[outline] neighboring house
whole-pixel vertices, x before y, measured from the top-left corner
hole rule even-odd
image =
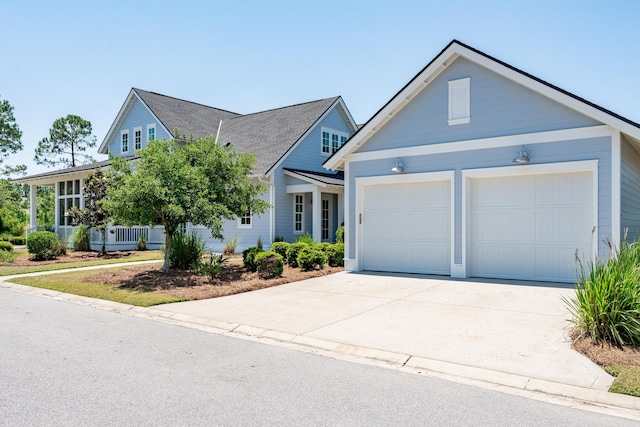
[[[336,230],[343,221],[343,186],[342,173],[328,173],[321,164],[333,153],[358,129],[341,97],[336,97],[243,115],[155,93],[133,88],[130,92],[98,150],[102,154],[108,154],[135,159],[135,150],[143,149],[150,140],[174,138],[175,129],[187,136],[216,136],[217,143],[234,147],[236,151],[256,154],[256,166],[251,179],[267,184],[269,188],[263,197],[272,207],[261,215],[248,214],[235,220],[226,222],[223,229],[225,240],[238,239],[238,251],[255,244],[259,238],[267,249],[277,236],[291,242],[299,235],[309,233],[318,241],[334,241]],[[97,163],[23,177],[14,181],[31,185],[32,202],[38,185],[56,185],[56,232],[63,238],[69,235],[73,228],[63,213],[73,206],[83,207],[82,192],[83,181],[90,171],[98,167],[108,167],[110,160]],[[133,248],[140,235],[144,235],[152,246],[159,247],[164,240],[162,227],[111,227],[107,242],[109,250]],[[222,251],[226,242],[209,238],[210,232],[202,227],[188,225],[188,229],[195,231],[204,238],[209,249]],[[32,203],[31,227],[35,227],[35,203]]]
[[[479,277],[571,282],[575,278],[576,254],[584,263],[610,255],[609,243],[618,244],[626,231],[631,238],[640,234],[640,125],[515,68],[462,43],[454,40],[372,117],[342,148],[323,164],[327,169],[345,172],[345,266],[350,271],[371,270],[449,275],[460,278]]]

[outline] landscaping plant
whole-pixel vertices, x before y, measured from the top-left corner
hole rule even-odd
[[[33,255],[33,259],[37,261],[55,259],[59,254],[61,245],[56,234],[52,232],[44,231],[35,231],[37,232],[30,233],[27,240],[27,249],[29,253]]]
[[[88,228],[83,224],[79,224],[74,230],[72,235],[73,249],[76,251],[90,251],[90,233]]]
[[[232,239],[226,243],[226,245],[223,251],[224,256],[225,255],[231,255],[235,253],[238,242],[238,238],[237,237],[233,239]]]
[[[6,241],[0,241],[0,251],[4,251],[13,252],[14,250],[13,246],[10,242]]]
[[[198,264],[196,269],[199,274],[205,275],[209,277],[212,282],[216,275],[221,271],[224,264],[230,259],[224,258],[222,254],[216,254],[212,252],[209,252],[209,256],[203,260],[200,260]]]
[[[255,262],[257,265],[257,270],[261,277],[265,278],[267,277],[272,278],[281,276],[284,270],[284,266],[283,257],[279,254],[274,252],[268,251],[270,252],[260,252],[256,254],[255,258]]]
[[[298,252],[297,257],[297,263],[300,268],[306,271],[314,269],[318,266],[321,270],[326,263],[327,259],[326,255],[323,251],[314,246],[308,246],[303,248]]]
[[[311,246],[307,243],[303,242],[297,242],[290,244],[287,249],[286,256],[286,261],[288,265],[294,268],[298,267],[297,258],[298,254],[302,249]]]
[[[344,243],[344,224],[337,229],[335,234],[336,236],[336,243]]]
[[[603,262],[596,261],[585,266],[580,264],[575,298],[569,299],[563,298],[573,316],[571,320],[575,325],[575,331],[577,335],[588,336],[597,342],[604,342],[619,346],[627,345],[636,346],[640,345],[640,243],[636,242],[630,244],[624,243],[617,249],[612,257]]]
[[[309,245],[315,245],[316,243],[312,236],[310,234],[306,233],[305,234],[299,235],[296,239],[294,243],[301,243],[299,242],[305,243]]]
[[[287,251],[290,245],[290,244],[286,242],[281,241],[279,242],[274,242],[271,246],[271,251],[276,253],[282,256],[283,260],[287,260]]]
[[[337,243],[330,246],[326,251],[328,264],[332,267],[344,267],[344,243]]]
[[[140,251],[146,251],[147,249],[147,240],[144,234],[140,234],[140,235],[137,242],[137,250]]]
[[[180,231],[173,236],[172,249],[169,257],[170,267],[184,270],[192,268],[192,266],[197,265],[200,261],[204,252],[204,240],[195,233],[191,233],[191,234]]]
[[[261,252],[264,252],[263,249],[256,247],[251,247],[243,251],[243,264],[246,270],[252,272],[257,271],[258,266],[255,260],[256,255]]]
[[[23,236],[11,236],[8,241],[14,245],[25,245],[26,243],[26,238]]]

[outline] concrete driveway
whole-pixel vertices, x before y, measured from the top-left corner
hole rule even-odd
[[[613,378],[585,357],[571,349],[568,336],[569,314],[561,297],[571,297],[574,292],[570,286],[530,282],[510,282],[457,280],[446,277],[369,273],[365,274],[346,272],[252,292],[215,299],[164,305],[161,310],[223,322],[227,322],[354,346],[405,354],[410,356],[600,390],[608,390]]]

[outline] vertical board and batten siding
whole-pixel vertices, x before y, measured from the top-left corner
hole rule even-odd
[[[407,147],[501,136],[592,126],[600,123],[499,75],[466,59],[459,58],[450,65],[363,145],[357,152],[363,152],[402,147]],[[448,81],[470,76],[470,123],[448,126]]]
[[[621,137],[621,231],[621,241],[626,232],[627,241],[640,240],[640,154],[629,141]]]
[[[599,159],[598,170],[598,197],[599,253],[604,254],[609,253],[603,241],[606,237],[610,237],[612,231],[611,208],[611,137],[603,137],[578,140],[535,144],[527,146],[532,160],[530,164],[540,164]],[[491,168],[505,166],[514,166],[512,160],[518,153],[520,146],[460,152],[420,156],[404,157],[405,174],[455,170],[454,225],[455,229],[454,244],[454,262],[459,265],[462,261],[462,170],[469,169]],[[356,255],[355,241],[356,213],[355,207],[356,193],[355,178],[376,176],[391,175],[390,169],[395,164],[396,158],[378,160],[349,162],[349,194],[345,194],[349,209],[349,222],[350,226],[348,258],[355,259]]]
[[[138,127],[142,127],[142,135],[141,148],[144,148],[147,142],[147,124],[156,123],[156,140],[169,139],[172,137],[163,128],[161,123],[151,114],[147,108],[140,100],[136,98],[131,107],[127,112],[123,121],[115,133],[114,137],[109,143],[108,149],[109,153],[120,156],[131,156],[135,154],[134,149],[134,128]],[[121,153],[121,131],[129,130],[129,149],[128,153]]]
[[[275,235],[283,237],[285,241],[293,241],[297,237],[293,233],[293,195],[286,192],[286,184],[294,184],[291,177],[284,176],[283,168],[296,169],[327,173],[322,164],[328,156],[321,155],[321,128],[323,127],[335,130],[350,135],[354,134],[338,107],[334,105],[325,117],[320,122],[316,123],[309,133],[273,172],[273,180],[275,187],[275,197],[274,204],[277,213],[275,217]],[[309,205],[311,193],[307,193],[305,197],[305,231],[311,234],[312,228],[311,206]],[[307,184],[301,181],[295,184]]]

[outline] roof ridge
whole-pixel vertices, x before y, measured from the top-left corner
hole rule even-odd
[[[229,120],[237,118],[241,118],[254,115],[286,109],[314,103],[318,103],[323,101],[334,100],[333,102],[341,97],[338,94],[338,96],[310,101],[294,104],[286,106],[279,107],[256,112],[240,115],[238,117],[234,117],[230,119],[225,120]]]
[[[137,92],[144,92],[155,95],[173,99],[179,101],[185,102],[203,107],[204,107],[241,116],[243,115],[232,111],[219,108],[197,102],[191,101],[185,99],[163,94],[157,92],[149,91],[142,89],[133,87],[132,89]]]

